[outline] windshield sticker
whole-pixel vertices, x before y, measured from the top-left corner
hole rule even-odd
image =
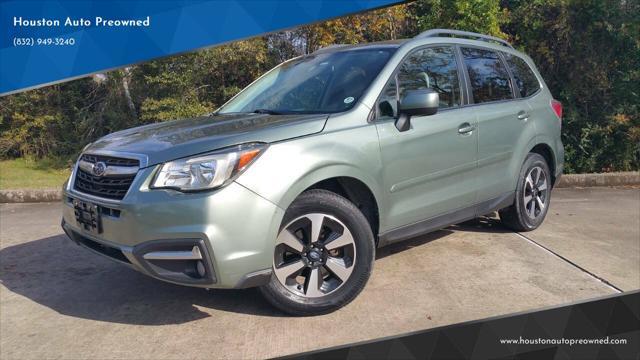
[[[344,103],[347,104],[348,104],[354,101],[354,97],[348,97],[344,99]]]

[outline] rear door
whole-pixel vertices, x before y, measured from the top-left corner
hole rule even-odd
[[[408,55],[398,69],[396,75],[388,83],[377,104],[377,126],[384,169],[383,180],[389,194],[390,204],[388,223],[392,228],[411,224],[472,205],[475,199],[476,182],[473,174],[476,168],[477,134],[475,130],[476,120],[474,113],[461,108],[462,102],[461,84],[455,47],[438,45],[416,50]],[[427,116],[412,116],[410,130],[400,132],[396,127],[397,103],[406,90],[432,88],[440,94],[440,103],[438,114]]]
[[[497,199],[507,195],[515,190],[516,178],[521,166],[517,147],[528,127],[533,126],[529,121],[530,109],[526,100],[520,98],[513,89],[509,73],[500,52],[484,48],[464,46],[460,48],[471,93],[469,110],[473,110],[478,119],[478,136],[477,203]]]

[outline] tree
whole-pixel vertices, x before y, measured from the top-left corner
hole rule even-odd
[[[499,0],[422,0],[413,4],[412,11],[417,21],[419,29],[423,31],[428,29],[439,28],[443,28],[469,31],[487,34],[503,38],[507,37],[501,30],[501,26],[506,20],[508,13],[503,9],[501,9]]]
[[[562,101],[565,111],[563,126],[563,140],[566,149],[567,171],[572,172],[593,172],[636,169],[640,166],[638,145],[640,141],[640,119],[638,108],[640,101],[640,38],[638,29],[640,25],[640,7],[637,1],[565,0],[537,0],[529,1],[514,0],[505,2],[505,6],[512,14],[504,29],[514,40],[517,47],[527,53],[533,58],[555,97]]]
[[[355,44],[363,42],[390,40],[398,39],[412,33],[411,23],[407,5],[400,5],[394,7],[376,10],[362,14],[350,16],[323,22],[319,24],[301,27],[293,33],[296,37],[293,43],[298,43],[303,53],[308,54],[322,47],[333,44]]]
[[[231,44],[145,63],[132,68],[132,77],[131,92],[140,114],[139,119],[141,123],[145,123],[198,116],[212,111],[269,68],[274,62],[268,57],[266,40],[261,38],[238,42]]]
[[[277,64],[296,56],[308,54],[321,47],[337,43],[350,44],[406,38],[431,28],[449,28],[489,34],[510,40],[514,46],[532,57],[553,94],[564,104],[563,139],[566,150],[566,172],[592,172],[639,169],[640,115],[640,6],[637,0],[420,0],[414,2],[340,18],[231,44],[161,59],[94,76],[0,98],[0,158],[27,156],[38,158],[55,157],[71,161],[85,144],[113,131],[146,123],[203,115],[216,109],[257,77]]]

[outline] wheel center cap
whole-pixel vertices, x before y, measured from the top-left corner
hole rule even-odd
[[[321,255],[320,252],[314,249],[314,250],[309,251],[308,256],[308,258],[312,261],[318,261],[321,259]]]

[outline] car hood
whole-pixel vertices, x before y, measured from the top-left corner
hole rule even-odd
[[[84,152],[120,152],[147,155],[149,166],[172,160],[247,142],[262,142],[269,143],[321,132],[329,115],[278,115],[237,113],[232,114],[203,116],[196,118],[157,123],[116,132],[101,138],[87,147]]]

